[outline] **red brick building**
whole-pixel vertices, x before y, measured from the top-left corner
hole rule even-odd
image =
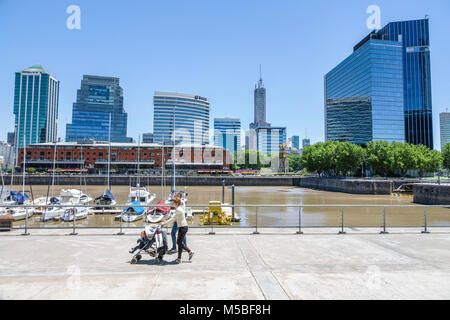
[[[32,167],[40,171],[53,169],[54,153],[56,148],[56,155],[55,168],[70,169],[86,168],[93,172],[103,171],[107,168],[109,144],[104,142],[87,142],[83,143],[71,142],[60,142],[58,143],[46,143],[30,145],[26,148],[27,158],[26,168]],[[172,165],[172,145],[164,146],[159,144],[111,143],[111,168],[118,172],[136,171],[138,163],[141,170],[157,169],[162,167],[163,153],[166,167]],[[175,145],[177,169],[229,169],[231,165],[231,156],[229,152],[220,147],[208,145]],[[18,154],[18,166],[22,166],[24,155],[24,149],[20,148]]]

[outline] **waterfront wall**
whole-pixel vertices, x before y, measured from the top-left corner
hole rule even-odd
[[[221,186],[224,179],[225,185],[229,186],[234,184],[236,186],[293,186],[294,177],[290,176],[223,176],[180,176],[176,178],[176,184],[180,186]],[[135,176],[110,176],[110,185],[135,185],[137,180]],[[39,176],[27,176],[25,180],[26,185],[46,185],[51,184],[52,176]],[[80,185],[80,176],[68,176],[62,175],[60,176],[55,176],[55,185]],[[88,175],[83,177],[82,184],[91,185],[106,185],[107,181],[107,176]],[[140,185],[161,185],[162,181],[160,176],[142,176],[140,179]],[[14,184],[22,184],[22,177],[16,176],[14,179]],[[165,185],[171,185],[172,177],[165,177]],[[5,176],[5,185],[10,184],[10,176]]]
[[[334,179],[313,177],[294,178],[294,185],[304,188],[309,188],[328,191],[341,192],[355,194],[372,194],[376,195],[391,194],[393,185],[393,181],[387,180],[369,180],[347,179]]]
[[[413,184],[413,202],[415,203],[433,205],[450,205],[450,184],[443,185],[431,184]]]

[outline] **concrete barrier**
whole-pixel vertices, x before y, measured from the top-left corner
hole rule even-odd
[[[434,205],[450,205],[450,184],[443,185],[433,184],[413,184],[413,201],[414,203]]]
[[[313,177],[294,178],[294,185],[299,187],[316,189],[320,190],[358,194],[372,194],[376,195],[391,194],[393,182],[389,180],[369,180],[347,179],[336,179]]]

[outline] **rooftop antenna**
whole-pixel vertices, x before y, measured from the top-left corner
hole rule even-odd
[[[260,78],[258,82],[258,88],[262,88],[263,86],[262,74],[261,67],[261,63],[259,68],[260,70]]]

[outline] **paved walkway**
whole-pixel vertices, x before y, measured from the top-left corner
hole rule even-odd
[[[137,265],[130,265],[129,248],[135,244],[138,230],[131,230],[124,236],[111,235],[112,231],[81,231],[78,236],[65,235],[68,231],[32,231],[32,236],[21,236],[19,231],[0,233],[0,299],[347,299],[450,299],[450,231],[433,229],[431,234],[420,234],[420,229],[395,230],[385,235],[378,234],[378,230],[366,230],[349,229],[346,235],[337,235],[334,229],[308,230],[302,235],[294,235],[295,230],[261,230],[261,235],[252,235],[250,230],[218,231],[217,235],[208,235],[205,230],[191,230],[188,236],[188,245],[196,252],[193,261],[176,265],[172,263],[176,255],[166,255],[164,265],[156,265],[147,256]]]

